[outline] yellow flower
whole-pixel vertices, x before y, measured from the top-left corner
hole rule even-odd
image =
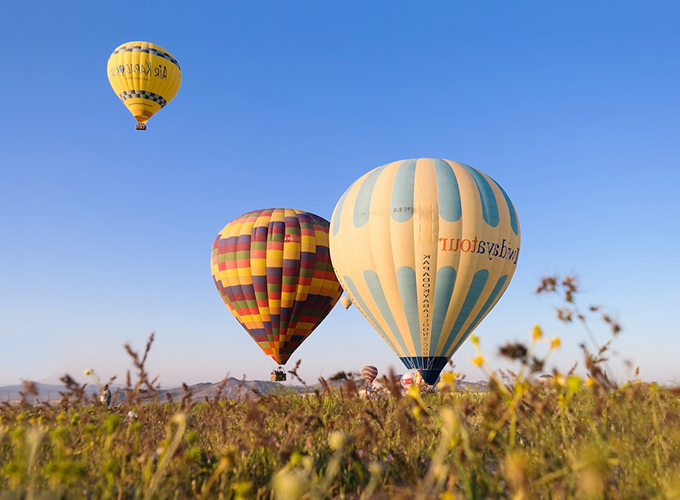
[[[541,329],[539,325],[535,325],[533,328],[532,333],[532,339],[533,341],[537,341],[541,339],[543,334]]]
[[[437,386],[438,388],[443,389],[444,387],[453,388],[455,387],[455,379],[458,374],[453,372],[445,372],[441,374],[441,379]]]
[[[561,342],[560,338],[556,336],[551,340],[550,347],[552,349],[559,349],[561,344]]]
[[[478,354],[475,358],[471,358],[470,361],[477,366],[480,367],[485,363],[485,361],[484,357],[480,354]]]
[[[343,447],[346,443],[347,439],[344,433],[338,431],[334,431],[329,437],[329,445],[332,450],[337,450]]]
[[[84,372],[85,375],[91,375],[93,371],[92,369],[86,369]]]
[[[420,399],[420,388],[414,383],[409,387],[408,392],[408,396],[414,399]]]
[[[590,388],[594,385],[594,381],[593,378],[589,377],[585,380],[585,385]]]
[[[578,376],[572,375],[567,378],[567,386],[570,391],[576,393],[581,386],[582,382],[582,381]]]

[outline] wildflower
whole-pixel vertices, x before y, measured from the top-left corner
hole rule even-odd
[[[475,346],[479,346],[479,337],[476,335],[472,335],[470,338],[470,340]]]
[[[187,418],[186,414],[179,412],[175,414],[174,414],[171,421],[174,423],[181,425],[186,424]]]
[[[567,386],[570,391],[576,393],[581,386],[582,382],[582,381],[578,376],[572,375],[567,378]]]
[[[478,354],[475,358],[471,358],[470,361],[477,366],[480,367],[485,363],[485,361],[484,357],[480,354]]]
[[[92,375],[92,374],[94,370],[92,369],[85,369],[83,374],[87,376]]]
[[[370,473],[373,475],[377,476],[382,474],[383,472],[383,466],[377,462],[371,462],[368,467]]]
[[[337,431],[332,433],[329,437],[329,445],[332,450],[337,450],[343,447],[346,441],[346,436],[341,432]]]
[[[295,471],[281,470],[273,477],[273,487],[276,497],[284,500],[291,499],[298,499],[302,497],[306,491],[307,487],[304,474],[300,471]]]
[[[533,328],[532,333],[532,339],[534,342],[539,341],[542,337],[543,334],[541,329],[539,325],[535,325]]]
[[[559,349],[561,344],[561,342],[560,338],[556,336],[556,337],[553,338],[550,343],[550,348],[553,349]]]
[[[447,387],[450,389],[455,388],[455,379],[458,374],[453,372],[445,372],[441,374],[441,379],[437,386],[440,389]]]
[[[251,483],[246,481],[237,482],[234,486],[235,499],[242,499],[250,497]]]

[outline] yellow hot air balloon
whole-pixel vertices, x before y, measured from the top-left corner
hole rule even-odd
[[[347,310],[351,307],[352,303],[352,300],[347,295],[343,295],[340,300],[342,306]]]
[[[178,92],[181,82],[181,71],[177,60],[167,51],[161,47],[150,42],[133,41],[121,45],[115,49],[109,58],[107,66],[108,79],[114,91],[138,122],[136,128],[140,130],[145,130],[147,121],[157,112],[173,99]]]
[[[342,196],[335,208],[330,225],[330,243],[331,259],[342,287],[352,301],[408,368],[419,370],[427,384],[433,384],[451,357],[500,298],[514,273],[519,255],[520,229],[516,211],[508,196],[494,180],[470,166],[442,159],[414,159],[394,162],[372,170],[357,180]]]

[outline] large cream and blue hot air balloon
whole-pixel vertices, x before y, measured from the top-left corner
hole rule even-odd
[[[520,246],[520,228],[515,208],[504,190],[490,177],[465,164],[439,159],[411,159],[394,162],[372,170],[354,182],[337,203],[331,220],[330,233],[331,259],[341,285],[352,301],[408,368],[419,370],[427,384],[433,384],[448,361],[504,293],[516,269]]]

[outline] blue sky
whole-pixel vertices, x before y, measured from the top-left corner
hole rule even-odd
[[[151,331],[157,332],[148,367],[163,385],[219,380],[226,374],[265,379],[273,365],[230,315],[213,286],[209,261],[212,240],[227,222],[246,211],[268,207],[294,207],[329,218],[340,195],[357,178],[378,165],[405,158],[438,157],[464,162],[484,171],[502,185],[516,205],[522,229],[522,248],[517,271],[507,293],[476,331],[494,366],[507,366],[491,355],[502,342],[528,339],[533,325],[539,322],[548,336],[560,335],[564,347],[551,363],[566,370],[579,360],[578,344],[586,341],[585,331],[576,325],[565,328],[554,317],[555,300],[533,294],[542,275],[575,273],[583,284],[580,305],[603,304],[624,327],[613,346],[619,355],[611,362],[619,380],[630,376],[619,360],[631,359],[645,380],[680,381],[678,325],[674,315],[680,303],[678,249],[680,126],[679,3],[670,1],[532,2],[271,1],[184,3],[15,2],[3,7],[0,30],[4,51],[0,92],[3,99],[0,139],[0,385],[26,380],[54,381],[66,371],[83,379],[82,370],[92,367],[104,378],[117,374],[120,381],[130,365],[122,344],[141,349]],[[145,133],[134,131],[134,120],[110,88],[104,67],[114,47],[131,40],[153,41],[173,53],[183,69],[182,86],[175,100],[151,120]],[[403,371],[396,357],[356,309],[337,308],[295,353],[306,381],[371,364]],[[468,342],[454,356],[456,367],[474,381],[484,376],[468,360],[475,352]],[[592,328],[602,343],[610,336],[596,320]]]

